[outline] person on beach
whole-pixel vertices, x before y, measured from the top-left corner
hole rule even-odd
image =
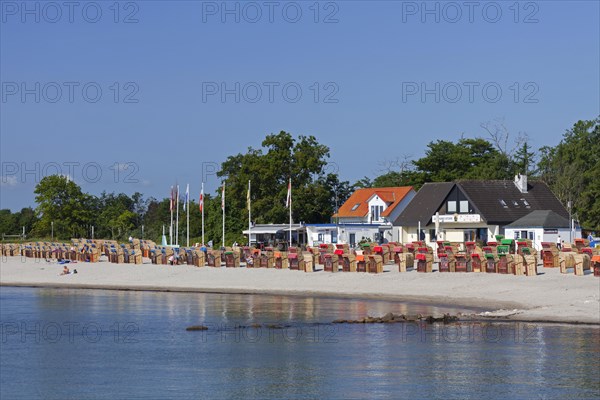
[[[67,266],[65,265],[63,269],[63,270],[60,275],[65,275],[70,274],[70,272]]]
[[[561,237],[562,236],[558,235],[556,245],[559,250],[561,250],[562,246],[561,248],[562,243],[561,241]]]

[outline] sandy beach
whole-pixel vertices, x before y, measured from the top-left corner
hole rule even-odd
[[[386,265],[383,274],[349,273],[328,273],[321,271],[310,273],[287,270],[263,269],[194,267],[186,265],[175,266],[153,265],[146,260],[144,265],[100,263],[76,263],[68,266],[77,269],[78,273],[60,276],[63,266],[41,260],[12,257],[3,257],[0,261],[0,286],[62,287],[128,290],[143,290],[269,294],[381,299],[448,305],[487,310],[480,316],[525,321],[600,324],[600,279],[591,275],[579,276],[561,274],[557,268],[549,269],[539,268],[539,275],[535,277],[478,273],[418,273],[414,271],[399,273],[395,265]]]

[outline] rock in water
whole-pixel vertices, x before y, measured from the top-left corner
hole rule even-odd
[[[388,322],[394,319],[394,315],[390,312],[391,313],[388,313],[381,318],[382,322]]]
[[[196,326],[191,326],[186,328],[186,331],[201,331],[208,330],[208,327],[200,325],[194,325]]]
[[[446,325],[446,323],[455,322],[459,319],[458,318],[457,316],[453,316],[449,314],[444,314],[443,321]]]

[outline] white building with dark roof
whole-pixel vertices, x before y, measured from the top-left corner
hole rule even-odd
[[[527,176],[517,175],[514,181],[506,180],[469,180],[453,182],[425,183],[410,203],[393,223],[402,242],[408,242],[420,239],[432,244],[439,240],[458,242],[480,240],[485,242],[497,235],[506,235],[506,227],[536,210],[550,211],[568,221],[569,213],[544,182],[527,182]],[[419,235],[418,226],[422,227]]]
[[[560,241],[564,241],[571,244],[575,238],[581,238],[581,228],[572,229],[569,219],[562,216],[551,210],[536,210],[506,226],[505,227],[505,235],[507,238],[522,239],[529,239],[533,241],[534,246],[537,250],[541,250],[541,242],[547,242],[556,243],[560,236]]]

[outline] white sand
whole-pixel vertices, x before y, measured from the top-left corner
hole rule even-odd
[[[113,264],[107,262],[70,264],[69,268],[78,270],[78,274],[59,276],[63,266],[41,260],[27,259],[19,257],[3,257],[0,261],[0,286],[13,286],[75,287],[140,290],[197,291],[206,292],[245,293],[334,296],[357,298],[375,298],[430,303],[455,306],[484,308],[491,311],[483,316],[506,318],[524,321],[543,321],[600,324],[600,279],[589,274],[584,276],[564,275],[557,269],[538,268],[540,275],[533,277],[478,273],[418,273],[414,271],[399,274],[395,265],[386,265],[383,274],[349,273],[328,273],[321,271],[310,273],[287,270],[263,269],[194,267],[185,265],[177,266],[151,265],[147,259],[143,265]]]

